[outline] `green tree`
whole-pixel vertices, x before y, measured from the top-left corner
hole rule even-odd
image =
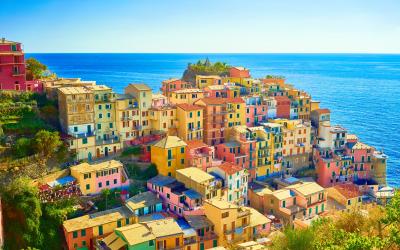
[[[39,229],[40,225],[40,218],[42,214],[38,193],[38,189],[30,184],[31,183],[30,179],[24,178],[17,178],[7,185],[1,187],[1,194],[3,206],[4,228],[5,241],[4,244],[4,249],[22,249],[31,246],[35,247],[40,246],[43,238]]]
[[[111,192],[111,190],[106,188],[107,189],[103,189],[101,192],[102,195],[105,200],[105,208],[107,211],[108,207],[108,197],[110,196]]]
[[[142,176],[143,179],[146,180],[150,179],[158,175],[158,171],[156,165],[153,163],[151,164],[143,171]]]
[[[27,74],[28,75],[32,77],[32,79],[41,79],[44,75],[47,69],[47,66],[38,61],[38,60],[34,58],[30,58],[26,60],[26,64]]]
[[[27,138],[23,137],[18,139],[17,140],[13,146],[12,149],[14,157],[19,158],[25,157],[33,154],[32,149],[31,140]]]
[[[54,153],[57,152],[58,148],[60,147],[62,143],[59,135],[58,132],[51,132],[46,130],[42,130],[38,132],[37,132],[34,138],[33,145],[34,148],[36,152],[47,159]]]
[[[382,234],[382,230],[387,229],[389,230],[389,237],[390,247],[395,246],[400,247],[400,191],[398,190],[397,190],[394,197],[391,199],[390,203],[386,206],[385,210],[386,214],[382,221],[381,221],[384,225],[380,232],[379,233],[380,237]]]

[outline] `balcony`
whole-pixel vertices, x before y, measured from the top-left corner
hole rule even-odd
[[[297,206],[298,205],[292,205],[292,206],[284,208],[285,207],[280,207],[280,210],[284,213],[290,215],[296,214],[300,212],[302,212],[306,209],[305,208]]]
[[[123,121],[128,121],[132,120],[132,117],[126,116],[124,116],[120,118],[122,122]]]
[[[101,139],[96,139],[96,145],[102,145],[111,144],[118,143],[120,142],[120,138],[118,137],[113,137],[115,138]]]
[[[197,242],[198,241],[194,238],[190,238],[188,239],[184,239],[184,245],[186,246],[187,245],[196,244]]]
[[[199,236],[199,240],[200,242],[205,241],[216,239],[218,238],[218,235],[213,232],[209,232],[208,234],[203,236]]]

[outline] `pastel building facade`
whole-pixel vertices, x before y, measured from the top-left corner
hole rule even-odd
[[[185,160],[186,156],[186,148],[187,144],[183,140],[178,137],[174,136],[167,136],[159,141],[153,145],[151,145],[151,162],[157,165],[157,169],[159,174],[166,176],[171,176],[175,177],[176,171],[185,167],[187,163]]]
[[[187,145],[186,156],[188,162],[188,166],[191,167],[196,167],[205,171],[210,167],[216,166],[222,163],[221,162],[221,161],[216,159],[215,156],[215,148],[212,146],[210,146],[201,141],[197,140],[192,140],[190,141],[186,141]]]
[[[239,167],[229,162],[225,162],[218,166],[209,168],[207,171],[211,174],[220,178],[224,180],[223,190],[223,194],[224,192],[223,198],[227,201],[235,204],[240,206],[244,206],[247,204],[248,178],[247,170]]]
[[[202,106],[184,103],[177,105],[177,118],[178,124],[177,133],[179,137],[187,141],[194,140],[203,140],[203,111],[204,107]]]
[[[121,162],[112,160],[95,164],[83,163],[71,167],[71,175],[76,178],[81,190],[82,194],[87,195],[95,194],[99,193],[104,189],[127,188],[129,185],[129,180]]]
[[[267,122],[268,116],[268,107],[266,103],[262,97],[260,96],[250,96],[244,98],[246,105],[246,125],[249,126],[256,126],[260,123],[265,122]]]
[[[189,104],[193,104],[198,100],[204,97],[204,92],[202,89],[196,88],[192,88],[188,89],[182,89],[173,91],[170,95],[169,100],[169,101],[174,104],[185,104],[183,103]]]
[[[24,54],[22,48],[22,44],[18,42],[9,41],[2,38],[0,41],[0,90],[5,90],[28,91],[35,91],[35,89],[26,85],[26,80],[25,63]]]
[[[215,85],[220,85],[222,84],[222,80],[220,76],[212,75],[196,75],[195,80],[197,89],[198,88],[204,88],[208,86]]]
[[[62,131],[71,137],[68,138],[69,148],[75,152],[77,160],[86,159],[90,160],[95,157],[95,141],[94,110],[94,96],[91,91],[83,87],[63,87],[58,89],[59,119]]]
[[[178,90],[190,88],[192,87],[190,83],[187,82],[182,80],[182,79],[181,79],[174,78],[170,79],[162,81],[162,86],[160,89],[163,95],[169,98],[172,96],[172,92]]]

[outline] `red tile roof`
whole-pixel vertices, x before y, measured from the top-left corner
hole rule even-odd
[[[339,184],[334,186],[335,189],[340,193],[347,199],[355,198],[360,196],[362,195],[360,191],[359,190],[358,186],[352,183],[345,183],[343,184]]]
[[[182,109],[186,111],[191,111],[203,109],[204,107],[197,105],[190,104],[184,103],[182,104],[178,104],[176,105],[177,107]]]
[[[224,162],[224,163],[216,167],[218,167],[219,168],[229,175],[235,174],[235,173],[240,171],[243,169],[238,166],[232,163],[228,162]]]
[[[187,145],[187,148],[190,149],[194,149],[204,147],[208,147],[208,145],[203,142],[199,140],[192,140],[190,141],[186,141]]]
[[[329,114],[330,112],[330,110],[328,109],[316,109],[318,110],[314,110],[319,114]]]

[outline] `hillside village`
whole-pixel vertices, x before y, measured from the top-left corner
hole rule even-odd
[[[73,210],[60,224],[65,249],[183,249],[187,250],[220,249],[264,249],[273,247],[275,238],[287,228],[303,229],[311,228],[314,221],[356,211],[368,211],[377,207],[385,207],[395,196],[395,189],[386,185],[386,166],[388,158],[383,151],[363,142],[353,133],[331,121],[330,110],[305,91],[297,89],[280,76],[252,77],[250,69],[219,63],[217,69],[208,60],[189,67],[184,80],[176,78],[164,79],[159,90],[154,90],[144,83],[127,83],[123,93],[115,93],[111,87],[78,78],[64,78],[54,77],[26,80],[24,58],[20,43],[3,40],[0,44],[1,91],[13,93],[24,92],[37,93],[55,108],[56,119],[53,128],[60,143],[47,157],[43,150],[28,157],[46,158],[44,174],[30,178],[30,183],[36,188],[41,204],[51,204],[66,199],[73,199]],[[15,129],[2,119],[5,135],[9,131],[5,148],[15,145]],[[66,147],[64,154],[55,160],[51,156],[62,147]],[[39,102],[39,118],[49,122]],[[31,109],[37,110],[37,103],[22,102]],[[16,177],[7,176],[9,181]]]

